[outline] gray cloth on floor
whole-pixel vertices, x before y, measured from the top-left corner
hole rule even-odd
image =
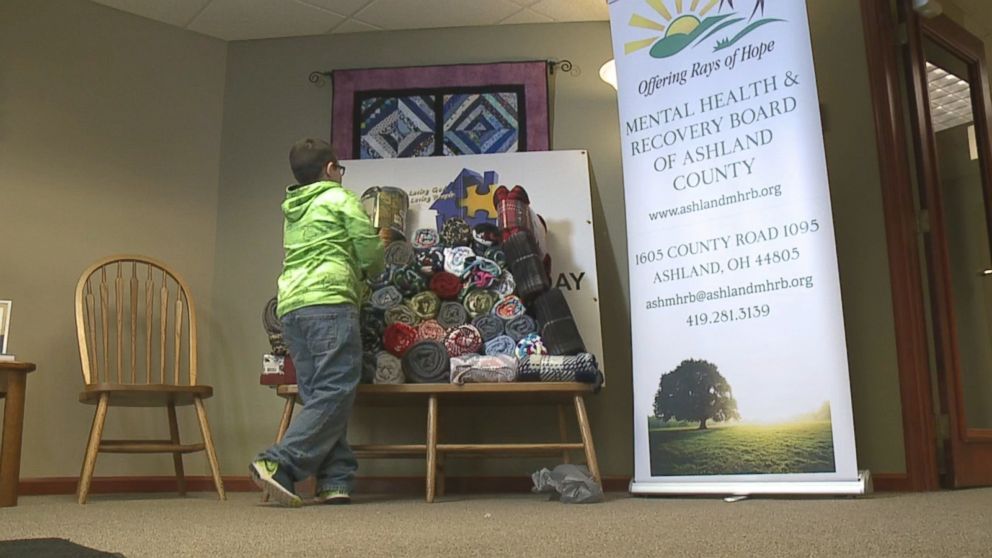
[[[604,497],[601,486],[592,477],[587,467],[582,465],[564,464],[558,466],[553,470],[543,469],[533,474],[532,479],[534,486],[532,491],[536,493],[551,493],[551,500],[558,500],[564,503],[598,503],[603,501]]]

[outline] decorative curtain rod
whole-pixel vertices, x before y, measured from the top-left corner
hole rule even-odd
[[[550,75],[554,75],[559,70],[573,75],[577,75],[578,68],[575,67],[571,61],[567,59],[561,60],[547,60],[548,71]],[[326,81],[332,79],[333,71],[312,71],[308,77],[310,83],[318,87],[322,87]]]

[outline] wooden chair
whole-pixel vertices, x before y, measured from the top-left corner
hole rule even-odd
[[[84,388],[79,397],[80,402],[97,405],[77,491],[79,504],[86,503],[98,453],[172,453],[179,494],[185,496],[186,488],[182,457],[184,453],[206,451],[218,498],[226,499],[203,399],[213,396],[213,387],[197,383],[197,336],[195,307],[186,282],[163,263],[142,256],[111,256],[96,262],[84,271],[77,285],[75,296],[75,312]],[[169,440],[103,440],[102,435],[108,409],[113,406],[134,407],[166,407],[171,435]],[[176,407],[194,405],[204,443],[184,444],[180,442]]]

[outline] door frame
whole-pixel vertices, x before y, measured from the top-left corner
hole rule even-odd
[[[938,383],[943,409],[949,416],[950,430],[947,451],[949,483],[955,487],[978,486],[988,483],[988,469],[992,459],[992,430],[968,428],[963,387],[961,362],[958,343],[949,258],[947,254],[940,172],[935,137],[929,117],[929,93],[925,86],[926,58],[923,48],[923,39],[931,40],[968,63],[974,115],[974,123],[979,152],[983,154],[979,159],[987,227],[992,227],[989,211],[992,206],[992,166],[989,136],[989,118],[992,113],[992,100],[984,44],[964,28],[944,15],[933,19],[919,19],[919,24],[909,35],[909,60],[912,65],[915,99],[919,121],[915,123],[920,161],[921,182],[930,211],[931,229],[927,239],[928,251],[934,261],[928,268],[930,274],[934,329],[937,345]],[[985,231],[992,242],[992,228]]]
[[[905,74],[898,62],[900,32],[891,0],[861,0],[861,7],[876,134],[894,318],[906,469],[906,475],[893,474],[876,477],[875,485],[881,490],[928,491],[940,488],[940,470],[937,453],[936,416],[934,412],[929,361],[929,347],[924,285],[920,275],[921,263],[919,256],[918,227],[912,182],[912,160],[907,150],[909,136],[904,119],[905,112],[901,89]],[[915,18],[915,11],[910,9],[910,17]]]
[[[928,294],[921,277],[922,264],[919,254],[919,230],[912,179],[914,175],[926,195],[924,203],[929,210],[928,252],[936,258],[929,275],[940,402],[953,417],[949,433],[960,450],[964,444],[992,442],[989,431],[970,431],[958,427],[966,424],[960,386],[960,373],[947,254],[944,250],[945,230],[939,187],[939,170],[930,119],[923,40],[925,36],[963,58],[979,64],[980,74],[968,77],[981,95],[981,106],[976,106],[976,135],[981,153],[992,154],[988,124],[992,109],[983,43],[945,16],[932,19],[921,18],[912,7],[912,0],[861,0],[880,168],[893,301],[907,475],[887,475],[884,488],[915,491],[936,490],[942,485],[938,458],[937,411],[933,404],[926,298]],[[984,464],[948,447],[946,469],[949,474],[956,470],[973,471]],[[987,209],[992,207],[989,187],[992,183],[992,155],[981,158]],[[900,86],[905,85],[912,102],[905,108]],[[957,389],[945,390],[952,378]],[[904,55],[906,66],[899,64],[900,50]],[[904,118],[907,110],[911,118],[908,129]],[[911,141],[916,159],[907,151]],[[951,474],[957,486],[961,484],[957,475]]]

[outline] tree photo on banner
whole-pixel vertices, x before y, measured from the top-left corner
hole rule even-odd
[[[736,493],[796,491],[859,492],[865,489],[858,476],[837,260],[816,84],[805,1],[770,0],[610,0],[610,12],[617,65],[628,239],[634,374],[635,467],[634,492],[701,491]]]

